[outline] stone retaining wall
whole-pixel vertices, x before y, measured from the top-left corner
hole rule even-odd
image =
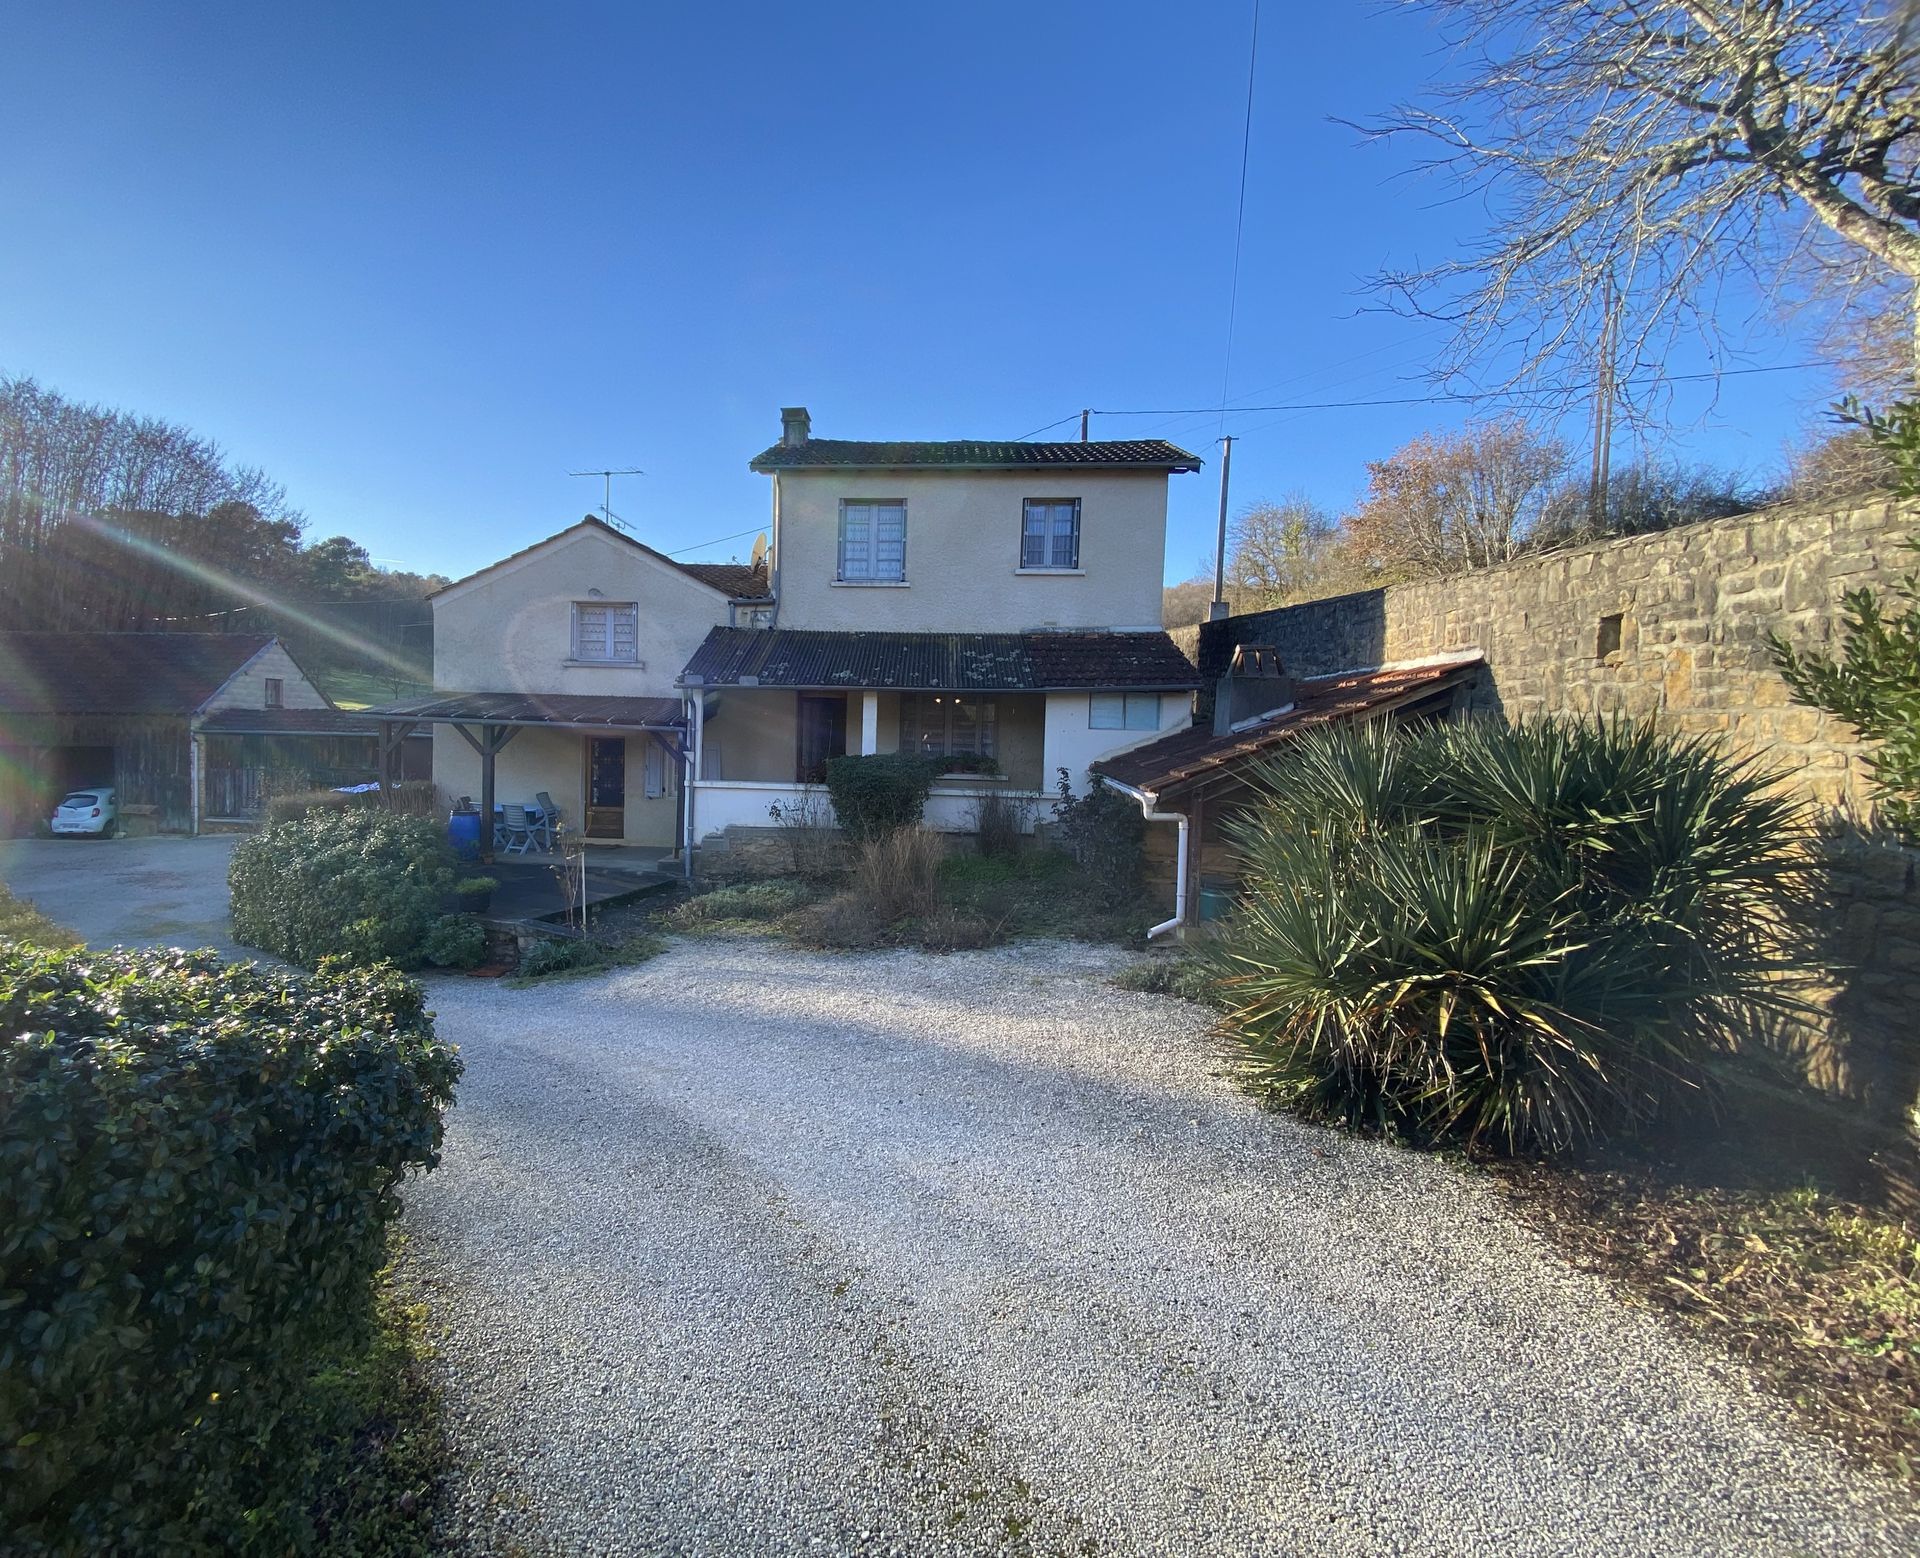
[[[1832,901],[1823,917],[1839,972],[1822,999],[1825,1019],[1793,1037],[1806,1076],[1830,1097],[1855,1105],[1854,1116],[1915,1131],[1920,1082],[1920,896],[1915,882],[1920,854],[1876,835],[1863,745],[1849,725],[1792,702],[1767,645],[1772,630],[1803,646],[1831,646],[1838,637],[1842,596],[1854,587],[1884,587],[1916,562],[1901,543],[1920,528],[1920,504],[1876,501],[1836,510],[1793,506],[1542,555],[1491,570],[1388,587],[1202,625],[1197,658],[1208,689],[1241,643],[1273,643],[1290,671],[1309,676],[1477,646],[1489,662],[1472,695],[1472,707],[1513,719],[1546,711],[1653,716],[1675,730],[1714,733],[1784,769],[1825,815]]]

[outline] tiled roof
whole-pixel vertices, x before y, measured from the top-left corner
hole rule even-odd
[[[210,712],[195,722],[195,728],[209,734],[309,735],[322,736],[372,736],[377,734],[377,722],[360,713],[336,708],[305,709],[287,708],[243,708],[229,707]]]
[[[273,640],[256,634],[167,633],[159,632],[95,633],[0,633],[0,713],[191,715],[237,671]]]
[[[1095,774],[1152,794],[1177,789],[1214,773],[1264,756],[1302,730],[1363,716],[1441,692],[1474,677],[1484,661],[1478,653],[1302,680],[1296,684],[1294,705],[1288,712],[1242,730],[1216,736],[1210,727],[1196,726],[1092,764]]]
[[[769,593],[765,563],[756,566],[736,563],[683,563],[651,547],[593,515],[587,515],[580,521],[515,551],[430,593],[429,599],[461,587],[576,531],[591,528],[641,551],[708,586],[738,599],[765,599]]]
[[[1161,439],[1088,442],[952,441],[874,441],[811,439],[795,444],[776,444],[752,459],[750,468],[759,472],[833,467],[874,469],[927,468],[1010,468],[1111,467],[1197,472],[1202,462],[1191,453]]]
[[[1193,667],[1164,632],[952,634],[714,628],[693,656],[681,676],[688,685],[811,688],[894,688],[915,690],[1008,691],[1090,688],[1192,689],[1199,682]]]
[[[360,711],[363,718],[438,723],[487,723],[517,725],[551,725],[621,729],[676,727],[683,714],[678,698],[506,692],[434,693]]]
[[[682,571],[738,600],[761,600],[768,598],[768,574],[764,563],[753,565],[734,563],[690,563],[674,563]]]

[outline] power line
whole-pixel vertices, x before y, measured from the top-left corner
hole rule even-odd
[[[1084,413],[1077,412],[1023,434],[1013,441],[1023,441],[1034,437],[1038,434],[1065,425],[1074,421]]]
[[[1260,0],[1254,0],[1245,112],[1243,126],[1243,144],[1237,208],[1229,312],[1224,355],[1222,388],[1220,398],[1223,404],[1227,400],[1230,383],[1231,363],[1237,313],[1237,293],[1242,253],[1245,199],[1250,152],[1251,115],[1253,106],[1260,11]],[[1218,430],[1224,433],[1224,413]]]
[[[758,533],[765,527],[756,525],[747,530],[697,543],[665,554],[671,557],[677,557],[704,547]]]

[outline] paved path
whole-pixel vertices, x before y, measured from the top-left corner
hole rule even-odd
[[[1113,954],[1064,946],[961,955],[807,956],[748,941],[706,941],[613,976],[510,990],[466,979],[436,979],[431,998],[469,1065],[441,1169],[408,1192],[415,1272],[449,1333],[442,1359],[457,1436],[475,1460],[461,1519],[477,1550],[581,1553],[1538,1554],[1890,1554],[1920,1551],[1920,1515],[1889,1483],[1850,1471],[1723,1362],[1564,1264],[1481,1186],[1434,1159],[1348,1139],[1257,1110],[1226,1078],[1194,1007],[1105,985]]]
[[[262,954],[233,944],[228,916],[227,864],[236,840],[233,836],[159,837],[102,839],[0,839],[0,878],[14,894],[33,900],[44,914],[75,932],[90,945],[213,947],[230,956],[260,959]]]

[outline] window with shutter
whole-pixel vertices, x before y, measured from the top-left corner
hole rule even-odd
[[[905,577],[906,504],[897,501],[848,501],[842,502],[838,576],[841,582],[858,583],[903,582]]]

